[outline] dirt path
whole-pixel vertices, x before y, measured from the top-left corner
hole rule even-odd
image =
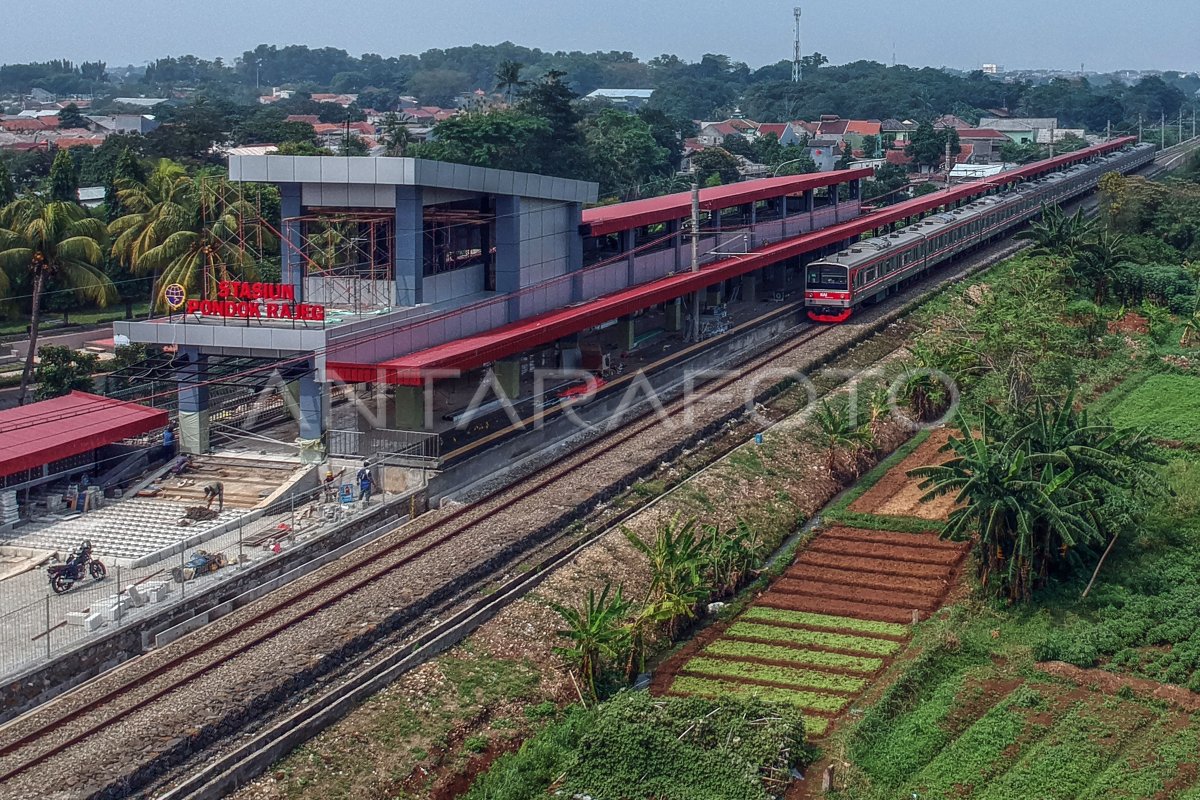
[[[851,512],[888,516],[912,517],[934,521],[944,521],[954,508],[953,496],[944,496],[926,503],[921,502],[924,491],[919,488],[919,480],[908,477],[907,472],[914,468],[939,464],[948,457],[940,451],[950,437],[952,431],[942,429],[932,432],[929,438],[892,469],[878,482],[849,506]]]

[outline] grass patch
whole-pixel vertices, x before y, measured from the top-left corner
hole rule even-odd
[[[1116,425],[1147,429],[1151,435],[1161,440],[1176,441],[1192,444],[1200,444],[1200,377],[1173,374],[1156,374],[1148,377],[1112,408],[1110,416]]]
[[[846,617],[842,617],[761,607],[753,607],[743,615],[743,619],[804,625],[835,630],[844,630],[888,636],[903,637],[908,634],[908,627],[901,624],[864,620]]]
[[[811,666],[841,669],[869,674],[877,671],[884,665],[882,659],[772,645],[723,639],[710,643],[701,653],[739,658],[755,658]]]
[[[812,711],[828,713],[837,713],[846,707],[850,702],[849,698],[807,691],[759,686],[685,676],[679,676],[672,685],[671,691],[706,697],[718,697],[727,696],[755,698],[770,703],[778,703]]]
[[[772,682],[826,691],[843,692],[859,692],[868,684],[865,679],[805,669],[784,667],[701,657],[690,659],[683,667],[684,671],[704,673],[709,676],[739,678]]]
[[[885,656],[892,655],[900,649],[903,644],[890,640],[855,636],[828,632],[804,630],[774,626],[739,622],[728,628],[728,634],[732,636],[807,646],[842,650],[857,654]]]

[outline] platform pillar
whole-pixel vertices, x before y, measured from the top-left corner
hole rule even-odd
[[[508,322],[514,322],[521,318],[520,298],[517,294],[520,288],[521,274],[521,197],[509,195],[501,195],[496,198],[496,216],[495,231],[496,254],[495,258],[496,288],[497,293],[511,295],[508,304]]]
[[[710,307],[720,305],[724,299],[724,282],[720,282],[707,288],[706,293],[705,304]]]
[[[179,386],[178,397],[179,452],[193,454],[207,453],[210,448],[210,424],[209,389],[205,383],[207,356],[192,348],[181,348],[181,355],[186,356],[186,362],[175,374]]]
[[[520,397],[520,384],[521,364],[520,359],[508,359],[494,362],[493,369],[498,384],[510,401]]]
[[[563,370],[580,369],[582,362],[582,357],[578,333],[559,340],[557,344],[558,354],[558,368]]]
[[[618,345],[625,351],[631,351],[634,347],[636,338],[635,325],[635,320],[631,317],[621,317],[617,324],[618,336]]]
[[[397,429],[414,431],[427,430],[427,413],[424,387],[397,385],[394,392],[394,423]]]
[[[305,265],[302,251],[303,247],[301,223],[298,219],[305,212],[302,204],[301,183],[281,183],[279,187],[280,195],[280,214],[283,221],[283,235],[281,259],[281,283],[293,286],[297,301],[304,301]]]
[[[743,276],[741,280],[742,288],[742,300],[749,302],[757,302],[757,291],[759,279],[757,273],[751,273]]]
[[[395,233],[395,247],[394,264],[397,305],[414,306],[423,303],[424,250],[424,223],[423,194],[421,186],[396,186]]]
[[[572,232],[568,237],[568,256],[567,271],[574,273],[582,269],[583,265],[583,237],[576,234],[582,223],[582,211],[583,207],[581,203],[570,203],[567,208],[569,219],[568,229]],[[572,302],[578,302],[584,299],[583,294],[583,281],[582,276],[576,275],[572,278],[571,287],[571,296]]]
[[[681,297],[676,299],[665,304],[666,320],[666,329],[671,332],[677,332],[682,330],[683,312],[683,306]]]
[[[302,462],[307,464],[322,463],[326,460],[326,453],[324,439],[326,411],[326,398],[325,385],[317,381],[315,372],[311,369],[293,383],[297,386],[299,417],[299,439]]]

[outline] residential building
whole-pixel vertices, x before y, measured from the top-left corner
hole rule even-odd
[[[345,108],[349,106],[357,101],[358,94],[313,93],[310,98],[315,102],[335,104]]]
[[[898,144],[903,145],[907,143],[912,132],[918,127],[916,122],[910,120],[904,121],[888,118],[881,123],[881,137]]]
[[[1004,134],[1012,141],[1018,144],[1030,144],[1037,142],[1038,132],[1043,130],[1048,131],[1059,127],[1057,118],[1008,118],[986,117],[980,120],[979,127],[998,131]]]
[[[585,96],[585,100],[604,100],[619,108],[631,111],[635,111],[649,102],[654,89],[613,89],[601,88],[593,91]]]
[[[719,122],[701,122],[699,126],[700,130],[697,138],[701,144],[708,146],[721,146],[728,136],[739,135],[747,139],[752,138],[756,135],[759,123],[743,118],[735,117]]]
[[[91,129],[99,133],[109,134],[113,133],[130,134],[147,134],[157,129],[161,124],[151,115],[119,114],[117,115],[86,115],[85,118],[89,121]]]
[[[817,166],[818,170],[822,172],[833,170],[836,164],[842,157],[843,144],[834,138],[818,138],[809,140],[805,146],[809,155]]]
[[[113,104],[145,108],[152,108],[168,102],[168,98],[127,97],[117,97],[113,99]]]
[[[1000,163],[1002,159],[1000,153],[1001,147],[1010,140],[1004,133],[993,129],[983,128],[970,128],[958,130],[960,143],[972,145],[974,153],[974,163],[989,164]]]

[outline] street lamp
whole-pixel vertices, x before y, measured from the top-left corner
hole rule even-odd
[[[778,177],[779,172],[782,168],[791,164],[801,162],[807,160],[807,158],[799,158],[786,161],[778,165],[774,172],[773,177]]]

